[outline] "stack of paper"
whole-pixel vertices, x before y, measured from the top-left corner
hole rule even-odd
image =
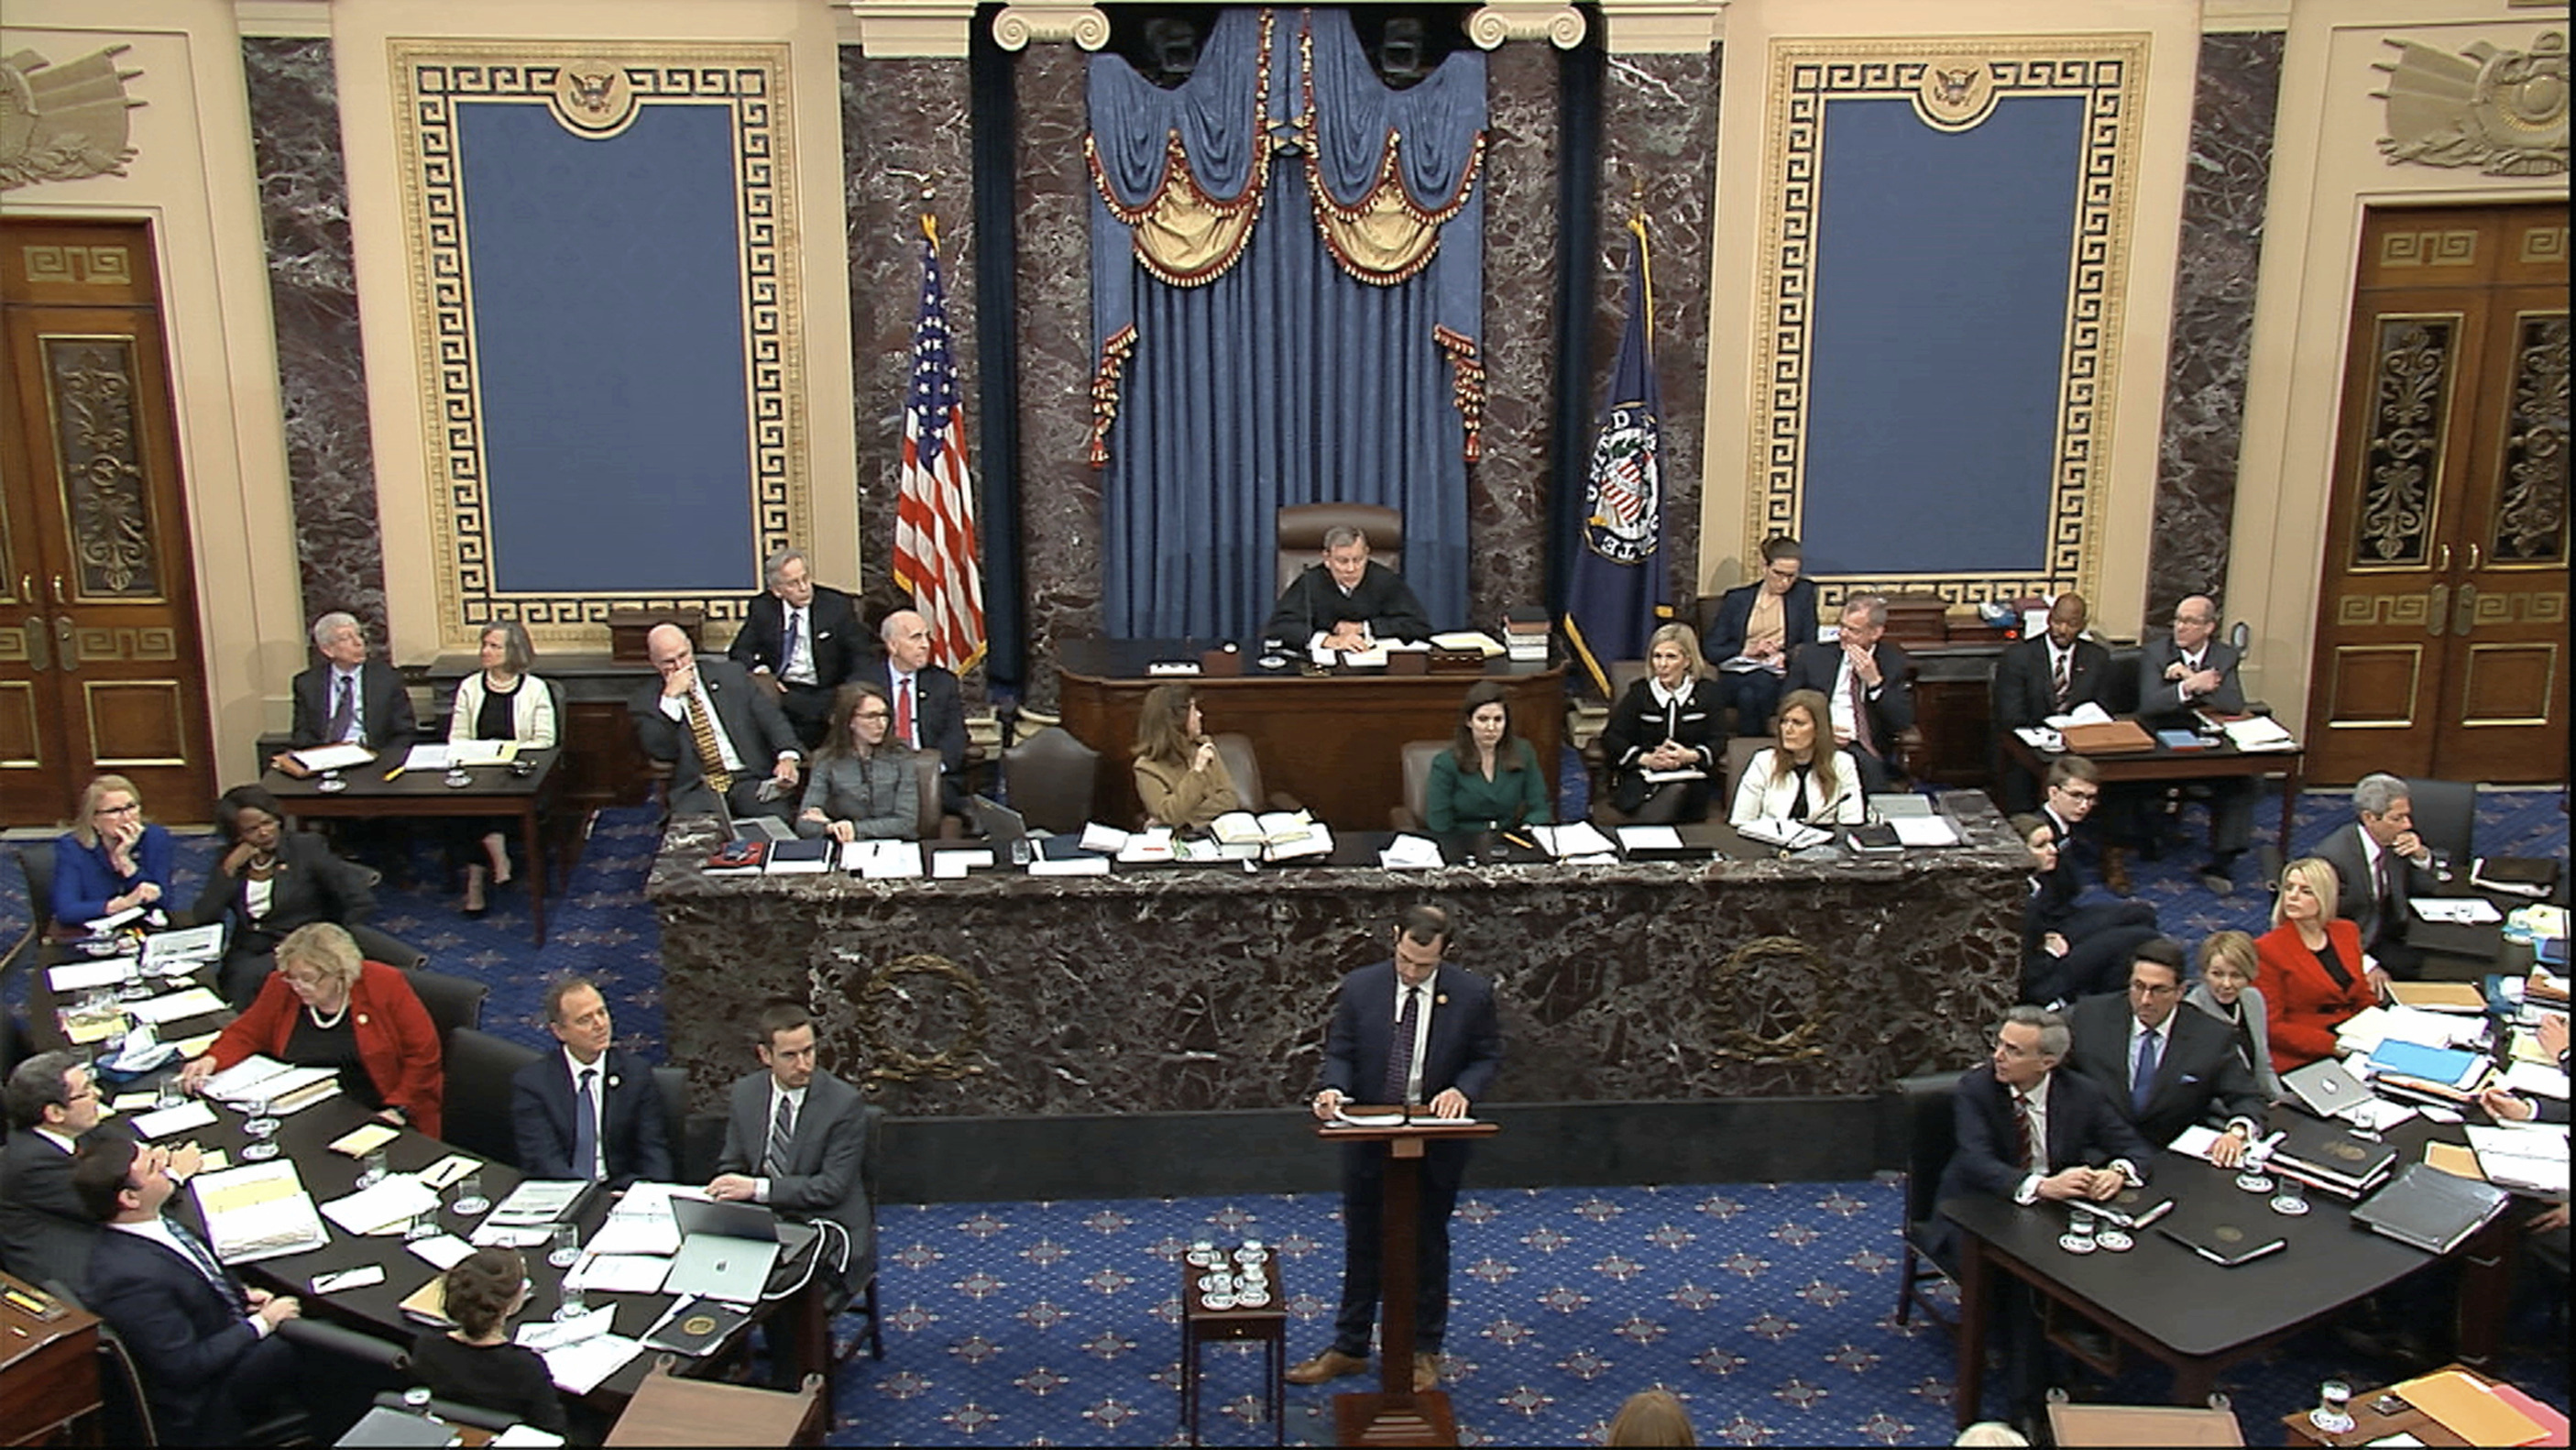
[[[1530,832],[1554,858],[1574,864],[1608,864],[1617,861],[1616,845],[1588,820],[1561,825],[1529,827]]]
[[[213,1251],[226,1264],[252,1262],[316,1249],[328,1243],[328,1233],[290,1158],[281,1158],[218,1172],[201,1172],[190,1184]]]
[[[557,1387],[576,1394],[587,1394],[641,1351],[640,1342],[611,1333],[614,1309],[604,1306],[568,1321],[522,1323],[514,1337],[518,1343],[541,1354]]]
[[[1099,822],[1087,822],[1081,834],[1079,845],[1081,850],[1114,855],[1125,847],[1130,833]]]
[[[1801,850],[1830,843],[1834,838],[1830,832],[1802,823],[1779,818],[1764,818],[1745,823],[1737,828],[1738,834],[1750,840],[1794,850]]]
[[[2497,1185],[2529,1192],[2562,1195],[2569,1191],[2569,1142],[2564,1124],[2501,1124],[2493,1126],[2471,1125],[2464,1130],[2486,1178]]]
[[[921,848],[918,843],[902,840],[865,840],[846,843],[841,849],[841,864],[844,869],[854,871],[868,879],[899,879],[920,877],[923,873]],[[991,864],[988,852],[985,864]]]
[[[2290,731],[2269,716],[2249,716],[2222,722],[2222,727],[2231,745],[2240,752],[2271,752],[2296,750],[2297,743]]]
[[[132,959],[119,957],[96,961],[65,963],[48,969],[48,984],[58,998],[98,988],[116,986],[122,982]]]
[[[226,1006],[224,1000],[207,988],[199,986],[129,1004],[126,1009],[139,1021],[158,1026],[192,1017],[222,1012]]]
[[[567,1217],[591,1184],[586,1180],[557,1180],[527,1179],[492,1211],[489,1221],[499,1224],[536,1224],[556,1222]]]
[[[199,927],[164,931],[147,938],[141,960],[146,970],[175,976],[177,969],[191,968],[220,956],[224,946],[224,927],[221,922]]]
[[[1432,869],[1444,865],[1445,861],[1437,843],[1427,838],[1409,834],[1398,834],[1381,850],[1380,863],[1384,869],[1401,870]]]
[[[137,1114],[132,1123],[135,1134],[146,1140],[153,1140],[211,1125],[217,1121],[215,1111],[202,1101],[192,1100],[168,1108]]]
[[[2412,898],[2410,904],[2416,916],[2428,922],[2467,925],[2479,925],[2499,922],[2504,918],[2492,903],[2477,897],[2449,898],[2419,898]]]
[[[1124,864],[1164,864],[1174,861],[1173,830],[1167,826],[1153,826],[1128,835],[1116,850],[1115,859]]]
[[[674,1185],[639,1182],[631,1186],[589,1241],[589,1252],[602,1255],[671,1255],[677,1253],[682,1238],[670,1205]]]
[[[346,1234],[368,1236],[399,1232],[421,1215],[439,1207],[439,1196],[409,1174],[392,1174],[375,1184],[324,1204],[321,1211]]]
[[[309,748],[291,752],[294,759],[307,770],[319,773],[345,770],[372,761],[376,754],[364,745],[340,744]]]

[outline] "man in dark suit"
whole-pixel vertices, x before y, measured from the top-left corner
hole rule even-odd
[[[1801,578],[1803,551],[1798,539],[1776,535],[1761,545],[1763,572],[1759,578],[1722,594],[1701,647],[1710,665],[1718,667],[1716,682],[1720,701],[1735,710],[1734,731],[1740,737],[1768,735],[1790,655],[1799,647],[1817,642],[1818,612],[1815,583]]]
[[[101,1125],[101,1095],[89,1069],[70,1052],[48,1052],[25,1059],[7,1077],[6,1098],[9,1137],[0,1161],[0,1268],[36,1284],[54,1278],[75,1286],[83,1281],[98,1225],[72,1187],[72,1167],[80,1144],[89,1137],[129,1137],[122,1124]]]
[[[857,678],[885,689],[893,717],[889,737],[911,748],[936,752],[941,758],[940,781],[943,813],[965,815],[968,795],[964,775],[967,740],[961,682],[953,672],[930,662],[931,638],[926,618],[906,608],[889,613],[879,626],[885,657],[860,668]]]
[[[2079,1073],[2055,1071],[2070,1051],[2071,1033],[2061,1015],[2027,1005],[2011,1008],[1999,1026],[1988,1064],[1967,1071],[1959,1081],[1954,1106],[1957,1146],[1942,1179],[1941,1198],[1984,1192],[2020,1203],[2076,1200],[2107,1201],[2129,1183],[2144,1181],[2141,1168],[2152,1150],[2103,1089]]]
[[[649,758],[675,764],[668,801],[672,813],[713,813],[715,788],[721,788],[735,818],[767,814],[785,820],[795,813],[801,750],[771,693],[752,684],[741,667],[724,658],[697,659],[689,634],[676,625],[662,624],[648,634],[648,653],[661,682],[638,693],[630,705],[641,747]]]
[[[2239,657],[2232,646],[2215,638],[2219,621],[2216,603],[2207,595],[2191,595],[2177,603],[2170,633],[2148,641],[2140,653],[2138,714],[2149,727],[2188,720],[2197,711],[2232,713],[2244,711],[2245,699],[2238,676]],[[2218,895],[2233,893],[2232,866],[2251,844],[2253,806],[2257,788],[2252,778],[2232,777],[2206,780],[2211,818],[2211,857],[2200,873],[2204,885]]]
[[[2052,604],[2045,633],[2007,648],[1999,660],[1993,692],[1997,771],[2003,785],[2007,812],[2030,810],[2038,801],[2038,782],[2031,773],[2011,763],[2002,750],[2002,738],[2012,730],[2040,725],[2050,717],[2065,714],[2084,704],[2105,704],[2111,661],[2107,648],[2081,637],[2089,619],[2089,608],[2083,596],[2070,590]]]
[[[299,1356],[275,1331],[301,1315],[297,1299],[246,1287],[218,1262],[203,1238],[163,1209],[175,1192],[168,1151],[119,1138],[95,1138],[85,1144],[73,1170],[73,1186],[95,1221],[104,1225],[91,1256],[83,1297],[87,1306],[114,1328],[134,1361],[164,1444],[235,1444],[268,1406],[294,1389]]]
[[[385,662],[371,659],[363,625],[347,612],[331,612],[316,619],[310,635],[322,661],[298,674],[292,682],[291,750],[354,742],[378,751],[407,749],[416,730],[415,713],[399,672]],[[305,773],[282,753],[273,763],[295,775]]]
[[[2333,831],[2313,852],[2333,865],[2338,879],[2338,914],[2357,923],[2365,954],[2396,979],[2415,980],[2423,971],[2423,952],[2408,942],[2413,896],[2438,891],[2433,854],[2414,830],[2409,789],[2404,779],[2382,772],[2365,776],[2351,791],[2356,820]]]
[[[2224,1128],[2208,1155],[2219,1167],[2236,1167],[2255,1135],[2266,1104],[2226,1025],[2203,1011],[2180,1011],[2185,977],[2183,947],[2169,938],[2156,937],[2133,948],[2126,996],[2106,994],[2081,1000],[2069,1013],[2071,1048],[2067,1066],[2104,1089],[2150,1145],[2165,1145],[2194,1124]]]
[[[827,1238],[820,1251],[843,1271],[841,1302],[862,1289],[873,1266],[871,1187],[861,1173],[868,1129],[867,1109],[855,1087],[818,1068],[815,1031],[808,1010],[794,1002],[774,1002],[758,1018],[758,1055],[766,1070],[740,1079],[732,1088],[725,1141],[710,1192],[717,1200],[765,1202],[790,1220],[834,1222],[848,1233],[847,1256]]]
[[[1393,959],[1352,971],[1341,984],[1326,1043],[1322,1087],[1311,1104],[1316,1117],[1329,1122],[1347,1102],[1425,1104],[1435,1118],[1463,1118],[1491,1086],[1501,1059],[1501,1039],[1490,987],[1483,979],[1442,959],[1454,932],[1448,912],[1428,905],[1407,908],[1393,934]],[[1342,1201],[1346,1256],[1344,1285],[1333,1346],[1286,1372],[1291,1383],[1316,1384],[1365,1370],[1381,1291],[1385,1143],[1343,1146]],[[1449,1307],[1449,1222],[1469,1154],[1465,1142],[1432,1142],[1422,1162],[1417,1233],[1414,1389],[1427,1392],[1437,1381]]]
[[[1338,526],[1326,532],[1320,565],[1310,566],[1291,581],[1263,629],[1263,635],[1299,650],[1320,646],[1339,651],[1363,650],[1379,639],[1424,640],[1432,631],[1425,609],[1399,574],[1370,560],[1366,534],[1356,527]]]
[[[1915,723],[1911,660],[1901,647],[1885,639],[1887,603],[1882,596],[1864,595],[1847,600],[1841,612],[1838,639],[1833,645],[1814,643],[1793,653],[1783,685],[1783,693],[1809,688],[1824,694],[1829,704],[1836,744],[1851,746],[1860,759],[1867,788],[1882,791],[1901,775],[1901,763],[1896,758],[1900,734]]]
[[[852,595],[815,583],[809,559],[799,550],[788,548],[772,553],[766,565],[767,590],[748,601],[744,622],[726,653],[759,683],[777,685],[781,708],[806,751],[820,746],[828,730],[832,695],[863,659],[864,637]]]
[[[598,1180],[619,1191],[638,1179],[665,1183],[674,1177],[662,1104],[649,1066],[613,1043],[613,1021],[602,994],[588,978],[561,977],[548,988],[545,1000],[546,1024],[563,1049],[525,1065],[514,1075],[512,1118],[520,1171],[533,1178]]]

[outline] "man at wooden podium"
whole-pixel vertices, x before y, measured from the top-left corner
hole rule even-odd
[[[1393,958],[1352,972],[1342,982],[1327,1037],[1322,1087],[1311,1104],[1318,1119],[1329,1121],[1347,1104],[1425,1104],[1437,1118],[1464,1118],[1493,1083],[1502,1052],[1492,990],[1482,978],[1442,960],[1455,928],[1447,910],[1421,904],[1407,909],[1393,931]],[[1310,1385],[1365,1371],[1381,1294],[1381,1214],[1388,1149],[1384,1143],[1343,1144],[1342,1208],[1346,1255],[1345,1279],[1333,1346],[1286,1371],[1289,1382]],[[1449,1222],[1469,1154],[1469,1143],[1456,1141],[1427,1144],[1421,1174],[1418,1226],[1415,1390],[1427,1391],[1437,1383],[1449,1304]]]

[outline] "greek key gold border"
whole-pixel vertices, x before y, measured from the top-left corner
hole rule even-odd
[[[2098,586],[2132,231],[2149,35],[2127,33],[2052,37],[1926,37],[1905,39],[1773,40],[1766,104],[1766,148],[1751,415],[1757,422],[1748,452],[1747,540],[1803,532],[1815,211],[1820,188],[1824,107],[1836,98],[1921,99],[1927,67],[1973,58],[1987,65],[1997,98],[2078,95],[2086,104],[2059,391],[2047,545],[2040,570],[2013,574],[1940,572],[1818,577],[1824,603],[1871,591],[1933,594],[1956,605]]]
[[[766,553],[812,534],[811,488],[788,47],[768,44],[555,41],[472,42],[390,39],[397,149],[427,457],[437,475],[423,479],[433,537],[441,648],[470,649],[481,621],[516,617],[540,645],[597,648],[605,642],[608,613],[618,609],[701,609],[711,623],[737,619]],[[453,129],[459,104],[553,104],[561,69],[582,62],[609,62],[622,69],[637,104],[723,104],[732,115],[739,231],[754,547],[738,590],[692,594],[531,593],[501,591],[494,578],[472,279]]]

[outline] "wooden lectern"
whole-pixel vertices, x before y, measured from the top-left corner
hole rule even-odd
[[[1487,1137],[1498,1131],[1497,1124],[1472,1120],[1439,1120],[1416,1108],[1412,1117],[1384,1125],[1366,1125],[1369,1118],[1402,1116],[1402,1108],[1345,1106],[1342,1114],[1360,1122],[1323,1124],[1316,1136],[1338,1144],[1385,1142],[1389,1157],[1382,1189],[1380,1340],[1381,1387],[1378,1391],[1345,1393],[1335,1396],[1336,1443],[1346,1446],[1456,1445],[1457,1435],[1448,1397],[1442,1390],[1416,1392],[1413,1388],[1415,1345],[1417,1226],[1425,1145],[1430,1141]]]

